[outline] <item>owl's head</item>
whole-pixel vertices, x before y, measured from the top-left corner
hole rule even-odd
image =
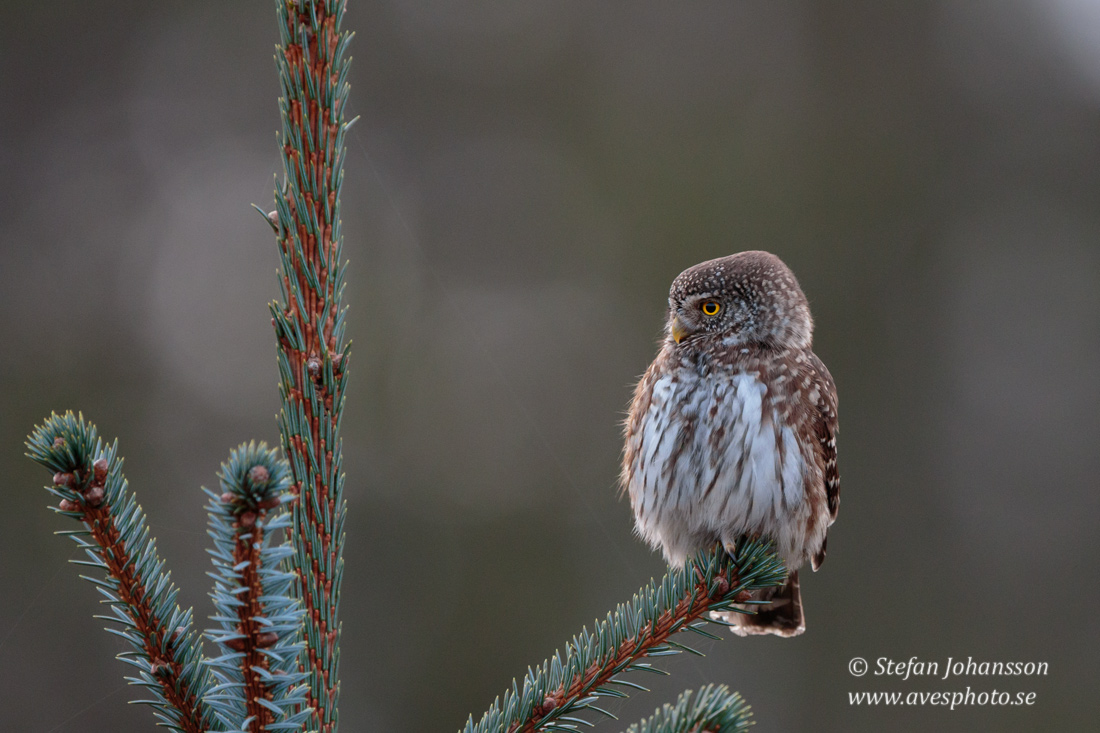
[[[718,343],[729,347],[753,345],[775,348],[810,348],[813,324],[806,298],[791,270],[776,256],[762,251],[747,251],[697,264],[681,273],[672,284],[669,296],[669,315],[666,334],[670,344],[703,346]]]

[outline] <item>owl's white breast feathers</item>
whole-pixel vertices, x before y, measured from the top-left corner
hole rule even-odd
[[[733,542],[740,534],[757,533],[772,537],[785,560],[796,568],[805,560],[805,528],[809,507],[805,500],[807,463],[792,427],[778,424],[777,413],[766,398],[766,386],[751,372],[705,376],[691,369],[680,369],[656,378],[649,405],[632,437],[634,462],[627,487],[634,507],[639,533],[653,545],[662,547],[669,562],[677,565],[714,541]]]

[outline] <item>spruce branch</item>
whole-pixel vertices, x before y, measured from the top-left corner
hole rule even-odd
[[[35,429],[26,442],[29,457],[54,472],[53,485],[45,488],[60,501],[55,511],[83,522],[83,530],[65,531],[85,552],[87,559],[72,562],[103,571],[103,579],[84,576],[105,598],[113,615],[97,617],[120,625],[106,630],[126,640],[132,648],[117,657],[137,669],[136,676],[125,678],[132,684],[146,688],[153,699],[138,701],[151,705],[155,714],[167,728],[184,733],[202,733],[213,728],[213,715],[202,699],[211,686],[209,671],[202,665],[199,639],[192,627],[192,610],[181,610],[177,604],[177,591],[157,554],[142,511],[122,474],[122,459],[117,452],[117,442],[105,448],[94,425],[68,411],[63,417],[54,413]]]
[[[349,62],[343,55],[352,36],[340,29],[347,0],[276,0],[281,39],[276,61],[281,85],[281,143],[284,177],[275,194],[276,210],[271,214],[281,255],[282,301],[271,306],[278,347],[282,406],[279,416],[280,432],[299,499],[294,506],[290,531],[294,552],[287,564],[297,576],[296,590],[305,610],[305,647],[300,658],[301,669],[309,674],[308,706],[317,712],[316,726],[327,733],[337,729],[339,624],[337,612],[343,565],[344,502],[341,445],[339,435],[349,350],[344,338],[346,310],[342,303],[346,264],[343,260],[339,196],[343,178],[344,142]]]
[[[625,733],[743,733],[752,725],[751,712],[738,693],[732,692],[724,685],[707,685],[694,694],[689,690],[682,693],[674,704],[665,704],[652,716],[629,727]]]
[[[584,711],[615,717],[595,704],[602,697],[627,697],[623,689],[646,690],[642,685],[623,679],[624,674],[635,671],[667,674],[642,658],[674,655],[683,652],[701,654],[684,643],[669,638],[684,630],[712,639],[721,638],[706,630],[707,624],[728,625],[710,616],[711,611],[744,611],[750,591],[782,584],[787,572],[768,544],[759,540],[744,540],[731,557],[720,545],[688,561],[682,569],[671,569],[659,584],[652,581],[596,625],[593,633],[584,628],[564,649],[535,669],[529,669],[521,688],[513,681],[512,689],[496,700],[476,725],[471,715],[462,733],[528,733],[541,730],[574,731],[593,723],[576,715]]]
[[[290,593],[295,575],[283,569],[283,563],[293,551],[288,543],[273,544],[273,535],[289,526],[291,516],[285,507],[293,498],[289,465],[263,443],[250,443],[235,448],[220,472],[221,495],[207,489],[210,534],[214,541],[213,555],[215,587],[212,595],[220,628],[206,632],[223,654],[207,662],[218,682],[206,698],[227,732],[256,733],[263,731],[299,731],[313,714],[306,701],[305,673],[299,672],[301,603]]]

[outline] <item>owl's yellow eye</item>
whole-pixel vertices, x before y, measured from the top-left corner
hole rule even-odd
[[[720,312],[721,308],[720,303],[714,300],[707,300],[702,303],[701,308],[704,315],[709,316],[715,316]]]

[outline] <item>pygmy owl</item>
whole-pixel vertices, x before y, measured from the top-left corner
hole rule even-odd
[[[805,630],[797,571],[808,559],[815,572],[825,559],[827,530],[838,514],[839,480],[836,461],[837,397],[831,374],[811,349],[813,323],[806,298],[791,270],[776,256],[762,251],[749,251],[697,264],[680,274],[671,285],[667,325],[658,355],[636,387],[626,424],[622,482],[629,495],[638,533],[674,566],[682,566],[687,558],[719,541],[730,551],[740,535],[761,536],[773,541],[790,574],[783,588],[758,591],[757,615],[723,614],[736,633],[794,636]]]

